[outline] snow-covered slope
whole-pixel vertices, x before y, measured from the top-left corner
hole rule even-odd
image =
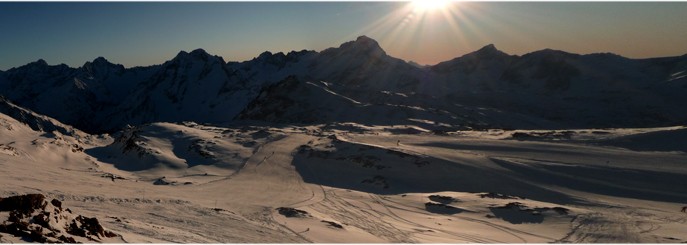
[[[234,125],[212,126],[190,123],[157,123],[129,128],[113,137],[92,137],[90,143],[83,143],[68,135],[41,133],[8,116],[0,115],[0,197],[37,193],[60,202],[75,214],[97,218],[104,229],[118,235],[104,241],[119,242],[406,242],[456,243],[479,242],[536,243],[557,242],[685,242],[685,218],[678,213],[685,197],[685,154],[673,150],[681,142],[656,144],[654,149],[606,146],[613,142],[675,134],[677,138],[684,133],[682,128],[583,130],[561,131],[472,131],[450,132],[441,136],[427,132],[400,134],[390,128],[348,124],[364,130],[345,130],[327,126],[302,126],[266,127]],[[20,242],[19,238],[0,230],[0,242]]]
[[[0,112],[5,117],[9,116],[36,131],[38,131],[50,133],[56,131],[62,134],[78,138],[87,136],[87,134],[70,126],[64,124],[54,119],[34,112],[16,105],[8,101],[2,96],[0,96]]]
[[[167,177],[165,181],[173,181],[178,184],[197,184],[198,177],[207,181],[214,177],[208,177],[208,173],[212,173],[212,176],[228,176],[239,170],[247,159],[260,144],[275,137],[264,131],[256,132],[248,132],[244,130],[232,130],[200,125],[189,122],[181,124],[157,123],[128,128],[116,134],[113,142],[108,145],[87,150],[87,153],[104,162],[111,163],[117,169],[130,172],[134,172],[138,175],[153,179]]]

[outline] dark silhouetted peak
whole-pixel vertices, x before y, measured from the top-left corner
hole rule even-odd
[[[575,58],[580,56],[582,55],[570,53],[564,51],[551,49],[547,48],[542,50],[537,51],[523,55],[523,58],[529,58],[533,57],[542,58]]]
[[[266,51],[262,53],[257,57],[258,60],[262,60],[267,59],[273,55],[270,51]]]
[[[494,44],[490,44],[483,47],[476,51],[466,55],[464,56],[475,56],[481,58],[493,58],[501,56],[509,56],[509,55],[497,49]]]
[[[88,71],[91,75],[95,75],[97,73],[107,72],[107,70],[112,69],[116,69],[121,71],[125,69],[123,65],[113,64],[103,57],[99,57],[90,62],[86,62],[82,67],[84,69]]]
[[[603,53],[595,53],[583,55],[582,56],[586,58],[596,59],[609,60],[618,60],[616,61],[625,60],[629,60],[629,59],[620,55],[613,53],[609,52],[605,52]]]
[[[287,63],[291,63],[298,62],[300,57],[301,57],[309,51],[305,51],[298,52],[293,51],[285,55],[283,52],[272,53],[268,51],[263,52],[257,57],[252,60],[252,62],[256,62],[260,64],[267,64],[275,66],[280,68],[284,68],[287,64]]]
[[[43,74],[43,72],[37,72],[40,71],[47,71],[49,70],[55,72],[63,70],[66,70],[71,69],[65,64],[61,64],[53,66],[50,66],[45,60],[41,59],[38,60],[22,66],[10,69],[6,72],[27,72],[37,74]]]
[[[489,44],[476,51],[448,61],[442,62],[431,67],[432,70],[438,72],[445,72],[460,71],[466,74],[470,74],[481,67],[487,67],[500,66],[512,62],[515,57],[507,54],[497,49],[493,44]]]
[[[95,64],[112,64],[112,63],[108,61],[108,60],[101,56],[94,59],[92,63]]]
[[[299,56],[309,53],[314,53],[314,51],[311,51],[303,49],[304,50],[296,51],[291,51],[287,53],[287,56]]]
[[[86,62],[84,65],[84,67],[101,67],[114,66],[116,65],[112,63],[103,57],[99,57],[90,62]]]
[[[33,62],[32,62],[26,65],[29,66],[48,66],[48,64],[45,60],[41,59],[38,60]]]
[[[491,53],[500,51],[494,46],[496,45],[493,44],[489,44],[485,46],[478,50],[476,51],[479,53]]]
[[[495,51],[497,50],[494,44],[489,44],[485,46],[480,49],[481,50],[491,50]]]
[[[339,50],[345,52],[359,53],[371,55],[386,55],[385,51],[380,47],[377,41],[366,36],[360,36],[354,41],[347,42],[343,44],[339,47]]]
[[[415,67],[420,68],[425,68],[426,66],[427,65],[422,65],[418,63],[411,60],[412,61],[407,61],[407,63]]]
[[[190,52],[190,55],[194,57],[207,57],[211,56],[211,55],[207,53],[204,49],[199,48]]]
[[[279,62],[283,62],[284,61],[286,56],[285,54],[281,52],[273,53],[269,51],[264,51],[266,52],[261,53],[255,60],[262,62],[269,63]]]
[[[217,59],[221,60],[222,63],[225,63],[223,59],[220,57],[211,55],[204,50],[200,48],[194,50],[189,53],[185,51],[180,51],[177,55],[172,61],[182,61],[201,60],[207,62],[211,60]]]
[[[206,58],[210,56],[205,50],[199,48],[192,51],[190,53],[182,50],[183,51],[180,51],[174,59],[184,59],[182,60],[191,59],[202,58]]]
[[[300,51],[292,51],[287,53],[287,58],[290,59],[296,59],[305,55],[312,54],[316,54],[317,52],[310,50],[306,50],[304,49]]]
[[[352,41],[352,46],[357,48],[361,48],[369,50],[382,50],[377,41],[366,36],[359,36],[353,43]]]
[[[355,42],[360,43],[374,43],[376,44],[377,42],[375,40],[364,35],[362,35],[357,38]]]
[[[179,52],[175,57],[175,58],[179,58],[188,56],[189,55],[188,52],[182,50],[182,51]]]

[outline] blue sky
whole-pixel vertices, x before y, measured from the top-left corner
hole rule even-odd
[[[67,2],[58,3],[2,2],[0,6],[0,71],[43,58],[50,64],[65,63],[74,67],[100,56],[129,67],[133,66],[159,64],[173,57],[181,50],[204,49],[229,61],[249,60],[264,51],[280,52],[305,49],[320,51],[329,47],[335,47],[360,35],[366,35],[379,41],[381,46],[392,56],[425,64],[432,64],[451,59],[493,43],[498,48],[510,54],[522,54],[546,48],[558,49],[578,53],[611,52],[635,58],[681,55],[687,53],[687,22],[684,17],[687,12],[687,2],[647,3],[532,2],[528,3],[458,2],[436,10],[419,11],[409,2],[211,2],[161,3],[101,2],[97,3]]]

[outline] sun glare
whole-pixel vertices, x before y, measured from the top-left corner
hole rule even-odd
[[[449,0],[415,0],[417,1],[412,1],[412,4],[416,12],[425,12],[439,10],[443,9],[452,2]]]

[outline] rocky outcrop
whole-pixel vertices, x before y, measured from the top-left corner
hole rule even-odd
[[[61,201],[54,199],[48,202],[43,194],[29,194],[23,195],[0,198],[0,212],[9,212],[8,219],[0,224],[0,233],[7,233],[21,238],[27,241],[46,243],[76,243],[80,241],[91,242],[99,242],[105,238],[119,236],[111,231],[105,230],[97,219],[74,214],[70,209],[64,209]]]
[[[289,218],[304,218],[311,217],[311,216],[308,212],[301,210],[293,208],[287,207],[280,207],[276,209],[281,215],[283,215]]]

